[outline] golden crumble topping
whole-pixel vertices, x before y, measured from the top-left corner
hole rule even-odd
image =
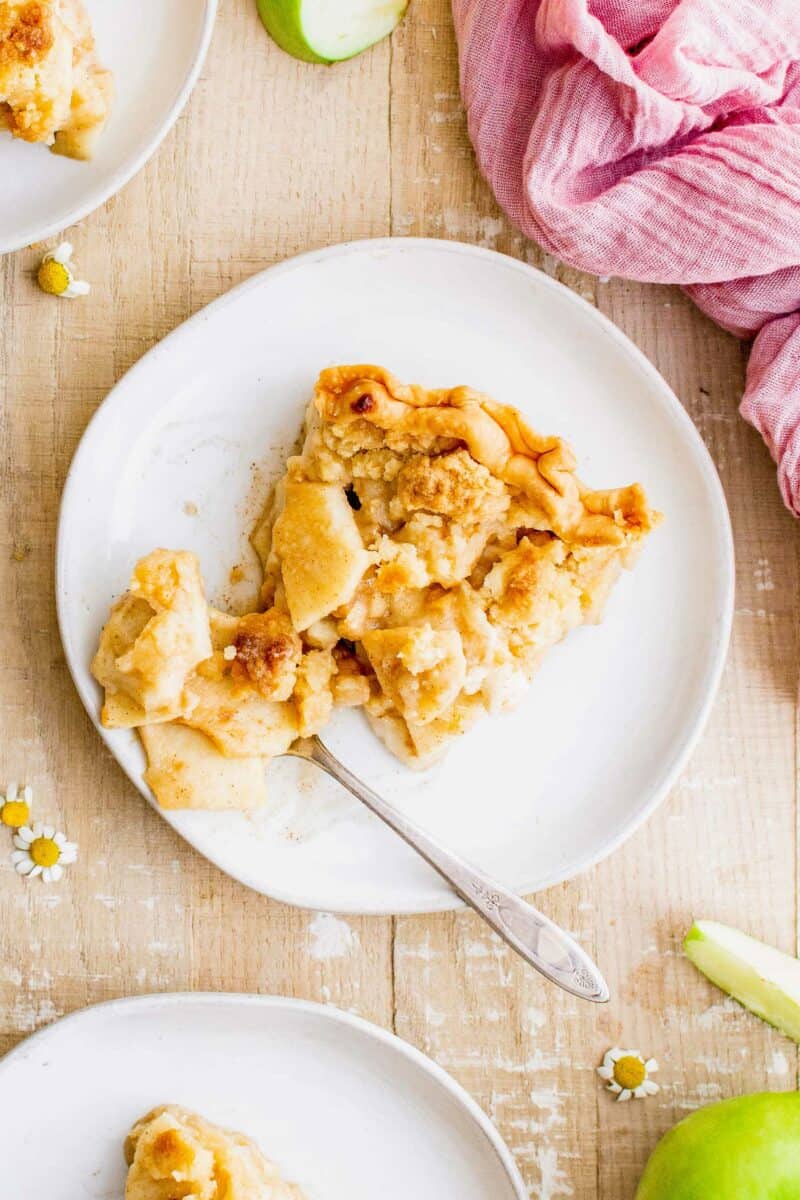
[[[427,455],[412,455],[397,473],[397,490],[393,505],[397,519],[402,519],[418,510],[448,518],[458,513],[463,524],[474,521],[477,525],[490,514],[494,517],[508,509],[509,498],[503,484],[462,448],[431,457]]]
[[[7,2],[0,6],[0,70],[10,70],[23,66],[31,66],[52,48],[54,39],[53,32],[48,17],[48,7],[39,0],[27,0],[26,3],[16,5]]]
[[[288,616],[274,607],[263,613],[252,613],[241,618],[232,644],[236,652],[232,659],[231,673],[234,679],[250,681],[266,699],[287,700],[294,690],[303,648],[301,640],[294,629]]]

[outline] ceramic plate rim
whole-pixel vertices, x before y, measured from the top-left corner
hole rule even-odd
[[[272,994],[260,994],[236,992],[182,991],[119,997],[84,1007],[55,1020],[32,1033],[0,1058],[0,1074],[13,1062],[23,1059],[33,1044],[39,1046],[62,1031],[65,1026],[75,1026],[102,1010],[111,1012],[174,1006],[189,1003],[213,1008],[217,1003],[227,1003],[270,1011],[277,1010],[305,1013],[352,1028],[398,1053],[442,1087],[464,1111],[487,1141],[519,1199],[528,1200],[528,1193],[514,1157],[498,1129],[470,1093],[440,1065],[422,1051],[393,1032],[367,1019],[339,1008],[314,1001]]]
[[[506,269],[535,275],[539,284],[566,296],[620,346],[650,383],[654,402],[667,409],[687,436],[687,446],[713,498],[713,522],[724,561],[721,576],[724,598],[712,638],[713,650],[704,674],[702,697],[674,753],[651,788],[647,801],[638,807],[616,833],[574,867],[552,873],[542,883],[520,885],[519,894],[528,896],[579,876],[610,856],[651,817],[673,786],[701,737],[715,700],[727,657],[734,611],[735,562],[733,536],[726,498],[714,462],[694,423],[663,376],[631,339],[600,311],[570,289],[529,264],[485,247],[444,239],[413,237],[384,237],[353,240],[303,252],[268,267],[228,290],[169,332],[123,374],[92,415],[77,446],[64,483],[57,526],[55,584],[58,627],[70,675],[92,723],[124,773],[155,810],[172,825],[169,813],[162,811],[144,782],[119,761],[98,717],[96,698],[83,687],[67,633],[67,604],[64,581],[70,500],[96,423],[119,389],[169,350],[170,341],[256,287],[266,279],[317,262],[349,254],[419,247],[488,259]],[[326,911],[350,915],[413,915],[464,909],[460,897],[444,893],[439,897],[428,897],[402,907],[368,906],[347,902],[325,903]],[[303,909],[319,910],[319,898],[268,886],[243,874],[231,877],[269,898]],[[200,850],[186,832],[178,830],[182,838],[226,874],[231,874],[226,865],[206,849]]]
[[[37,242],[45,241],[88,216],[114,196],[140,172],[159,148],[182,112],[195,86],[206,59],[216,20],[219,0],[202,0],[205,8],[200,36],[193,61],[175,100],[144,147],[114,172],[107,183],[90,192],[86,200],[69,209],[56,221],[51,221],[39,229],[24,231],[24,238],[19,241],[19,235],[12,235],[8,242],[0,241],[0,255],[12,253]]]

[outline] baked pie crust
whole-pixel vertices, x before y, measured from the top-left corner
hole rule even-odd
[[[129,1167],[125,1190],[125,1200],[304,1200],[299,1188],[283,1181],[276,1167],[266,1159],[257,1144],[243,1134],[225,1130],[180,1107],[168,1105],[154,1109],[135,1123],[125,1141],[125,1157]]]
[[[0,0],[0,129],[6,128],[18,139],[48,144],[54,153],[78,159],[91,158],[98,138],[108,118],[113,98],[113,76],[98,62],[90,20],[82,0]]]
[[[573,453],[562,439],[535,434],[517,411],[466,387],[436,390],[404,385],[379,366],[342,366],[321,372],[308,412],[302,451],[291,459],[252,538],[264,568],[262,611],[235,618],[207,606],[197,560],[188,552],[156,550],[137,565],[127,594],[113,607],[91,669],[105,689],[104,725],[138,727],[148,758],[147,780],[163,807],[251,808],[265,801],[264,761],[287,750],[294,739],[323,729],[335,705],[362,706],[374,730],[392,752],[410,766],[424,767],[439,757],[483,714],[500,712],[518,703],[546,650],[579,625],[598,621],[621,567],[630,565],[658,518],[639,485],[595,492],[578,480]]]

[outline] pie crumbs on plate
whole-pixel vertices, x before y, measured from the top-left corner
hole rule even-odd
[[[16,137],[34,143],[45,143],[55,153],[77,159],[91,159],[97,141],[109,116],[113,97],[113,76],[98,62],[90,20],[82,0],[0,0],[0,129],[6,128]]]
[[[525,691],[545,651],[580,624],[597,622],[621,567],[630,565],[658,519],[640,485],[594,492],[579,482],[571,449],[560,438],[537,435],[517,411],[467,387],[433,390],[404,385],[379,366],[342,366],[322,371],[307,414],[302,452],[291,459],[252,538],[264,568],[262,611],[235,618],[207,606],[197,560],[186,551],[156,550],[138,563],[129,590],[112,610],[91,669],[105,689],[103,724],[138,728],[149,760],[145,778],[163,807],[250,808],[264,802],[264,761],[284,752],[295,738],[322,730],[336,704],[363,707],[372,727],[389,749],[410,766],[425,767],[446,752],[480,715],[513,708]]]
[[[125,1157],[129,1167],[125,1190],[125,1200],[304,1200],[297,1186],[285,1182],[274,1165],[266,1159],[256,1143],[241,1133],[227,1131],[180,1107],[168,1105],[154,1109],[134,1124],[125,1141]]]

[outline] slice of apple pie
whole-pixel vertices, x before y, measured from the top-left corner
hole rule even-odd
[[[207,605],[197,559],[186,551],[156,550],[136,565],[128,590],[112,609],[91,668],[104,690],[103,725],[138,729],[149,761],[145,777],[164,808],[253,808],[265,800],[264,763],[325,726],[335,705],[362,706],[379,737],[406,764],[423,767],[441,755],[483,713],[501,712],[519,701],[545,651],[580,623],[597,621],[621,567],[630,563],[657,519],[640,486],[591,492],[576,478],[573,454],[561,439],[534,434],[517,412],[465,387],[436,391],[401,384],[378,366],[347,366],[322,371],[308,413],[302,453],[291,458],[252,540],[264,565],[263,611],[233,617]]]
[[[83,0],[0,0],[0,128],[6,128],[19,139],[47,144],[55,153],[78,159],[89,159],[108,118],[113,98],[113,80],[111,72],[102,67],[97,58],[91,25]]]
[[[621,566],[629,565],[657,519],[639,485],[593,492],[576,478],[574,454],[560,438],[535,434],[516,410],[465,387],[432,391],[402,384],[381,367],[357,365],[331,368],[321,373],[308,413],[303,451],[292,459],[253,540],[264,564],[263,603],[287,613],[304,643],[332,651],[339,676],[351,679],[350,688],[369,686],[364,708],[375,730],[393,752],[410,765],[425,766],[440,755],[479,715],[513,707],[527,686],[544,652],[579,624],[597,621]]]
[[[300,1188],[284,1181],[275,1165],[266,1158],[256,1143],[243,1134],[222,1129],[196,1114],[175,1105],[166,1105],[155,1109],[136,1122],[126,1138],[124,1152],[129,1169],[125,1189],[125,1200],[304,1200]]]

